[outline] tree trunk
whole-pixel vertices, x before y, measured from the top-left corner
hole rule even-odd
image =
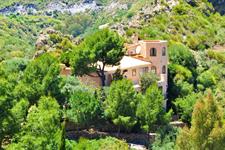
[[[103,88],[105,85],[105,75],[104,71],[105,65],[103,62],[103,66],[102,69],[99,65],[99,71],[97,71],[97,73],[101,80],[101,84]]]
[[[121,127],[119,126],[117,133],[117,138],[119,138],[120,131]]]
[[[105,85],[105,75],[101,75],[100,77],[101,79],[101,84],[103,88]],[[104,73],[103,72],[103,74],[104,74]]]

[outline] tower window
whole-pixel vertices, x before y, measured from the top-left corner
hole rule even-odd
[[[157,51],[156,48],[151,48],[150,51],[150,56],[156,56],[157,55]]]
[[[166,48],[164,46],[162,49],[162,56],[166,56]]]
[[[163,66],[162,69],[162,74],[166,74],[166,66]]]
[[[149,68],[147,67],[145,67],[143,68],[145,73],[147,73],[149,70]]]

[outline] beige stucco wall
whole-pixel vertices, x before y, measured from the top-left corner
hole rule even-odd
[[[125,70],[121,70],[121,72],[125,71],[126,69],[126,72],[124,73],[124,77],[132,81],[136,86],[137,83],[138,85],[141,77],[141,76],[144,72],[143,73],[143,68],[148,68],[149,71],[150,69],[150,65],[143,65],[141,66],[133,67],[125,69]],[[106,85],[110,85],[111,81],[110,83],[111,79],[109,77],[109,76],[113,76],[114,72],[109,72],[107,73],[106,74]],[[133,75],[133,70],[136,70],[136,76],[134,73]]]
[[[78,78],[83,84],[93,87],[101,87],[101,80],[98,76],[97,73],[93,73],[89,75],[85,75],[81,77],[78,77]]]
[[[143,70],[144,68],[148,68],[148,70],[150,70],[150,66],[149,65],[145,65],[143,66],[139,66],[127,69],[127,71],[124,75],[127,77],[125,78],[132,80],[134,84],[139,84],[140,79],[142,74],[144,73]],[[133,70],[136,70],[136,75],[133,74]]]
[[[143,55],[147,60],[151,62],[151,67],[154,66],[156,67],[157,74],[160,78],[160,85],[158,86],[162,86],[163,90],[163,94],[166,95],[168,85],[167,81],[168,83],[168,54],[167,45],[167,41],[154,41],[142,40],[144,41],[139,41],[139,43],[142,47],[141,55]],[[150,56],[150,50],[151,48],[155,48],[157,52],[157,55],[155,56]],[[164,47],[166,50],[166,55],[164,56],[162,55],[162,51]],[[166,72],[164,75],[162,71],[163,66],[167,67],[166,68]]]
[[[162,67],[164,64],[167,68],[168,59],[167,44],[167,42],[152,42],[144,41],[140,41],[140,45],[144,46],[142,48],[141,54],[146,58],[152,63],[152,65],[156,66],[157,70],[157,74],[160,75],[162,72]],[[152,48],[156,48],[157,52],[157,56],[150,56],[150,49]],[[162,56],[162,50],[164,46],[166,49],[166,56]]]
[[[78,77],[78,78],[83,84],[94,87],[100,87],[101,85],[101,81],[99,77],[98,77],[96,73],[92,73],[92,74],[89,75],[91,76],[85,75],[81,77]],[[72,71],[71,68],[67,67],[63,64],[60,65],[61,68],[60,75],[67,76],[68,76],[72,75]]]

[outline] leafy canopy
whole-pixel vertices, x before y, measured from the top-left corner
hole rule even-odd
[[[100,101],[97,100],[95,96],[93,91],[83,88],[85,89],[77,89],[72,95],[69,100],[69,103],[68,103],[70,107],[67,111],[67,116],[70,120],[78,125],[89,125],[96,120],[98,116],[99,117],[101,112],[100,109]]]
[[[223,121],[223,113],[220,107],[211,92],[208,92],[206,96],[198,100],[194,107],[194,110],[192,116],[192,121],[191,123],[192,125],[190,129],[186,128],[183,129],[178,136],[176,141],[177,145],[177,149],[188,150],[190,149],[203,150],[207,149],[214,150],[220,149],[225,146],[224,144],[225,136],[225,127]]]
[[[24,126],[23,127],[21,132],[14,138],[12,143],[8,148],[9,150],[18,149],[35,149],[39,150],[43,149],[52,150],[56,150],[60,148],[62,143],[61,144],[62,129],[60,121],[61,117],[60,108],[56,100],[50,97],[41,97],[38,103],[38,106],[34,105],[29,108],[29,112]]]
[[[112,119],[112,122],[120,127],[124,128],[127,130],[129,130],[136,124],[137,120],[135,115],[137,104],[137,99],[135,90],[132,82],[126,79],[124,79],[122,80],[114,81],[111,85],[108,96],[107,97],[104,103],[105,109],[105,114],[108,118]]]
[[[104,85],[105,77],[104,71],[106,65],[118,65],[124,54],[123,45],[123,39],[115,32],[111,31],[108,29],[103,29],[89,36],[78,46],[74,49],[71,55],[70,62],[72,67],[73,67],[75,75],[82,75],[91,73],[95,71],[101,79],[102,81],[102,85]],[[98,63],[101,62],[101,65]]]
[[[162,95],[162,93],[158,87],[156,83],[155,83],[148,88],[145,94],[146,95],[140,96],[136,114],[138,118],[140,121],[142,129],[146,132],[148,132],[151,130],[155,129],[156,127],[155,125],[159,126],[160,124],[162,125],[167,122],[169,121],[170,111],[167,115],[163,107],[164,103],[164,98]]]

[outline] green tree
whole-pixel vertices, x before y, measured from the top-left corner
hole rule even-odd
[[[216,85],[217,81],[216,78],[213,73],[212,73],[208,70],[199,75],[197,79],[198,83],[198,88],[201,90],[203,90],[207,88],[214,87],[212,86]]]
[[[183,122],[184,121],[186,123],[190,124],[191,122],[192,114],[194,106],[194,105],[201,95],[200,93],[192,93],[194,94],[190,94],[182,98],[178,98],[175,100],[175,104],[177,109],[177,112],[180,116]]]
[[[140,83],[141,87],[141,90],[144,94],[146,90],[152,85],[156,83],[159,79],[159,78],[155,73],[151,72],[149,73],[144,73],[141,77]]]
[[[184,67],[180,65],[174,64],[170,64],[169,67],[168,91],[168,95],[169,99],[174,99],[178,97],[183,97],[193,92],[194,88],[193,82],[194,78],[191,71]]]
[[[208,92],[206,96],[198,100],[196,104],[195,105],[194,110],[192,116],[191,128],[190,129],[186,128],[181,131],[177,138],[176,145],[177,145],[177,149],[187,150],[191,149],[200,150],[204,150],[208,149],[213,150],[223,149],[225,146],[224,139],[225,141],[225,127],[223,121],[223,113],[221,109],[211,92]]]
[[[169,58],[171,63],[181,65],[187,68],[192,71],[194,71],[197,65],[196,61],[195,60],[194,56],[191,52],[189,48],[184,45],[180,43],[173,43],[169,46],[168,51],[169,49]]]
[[[12,144],[9,145],[7,149],[11,150],[18,149],[29,149],[27,150],[35,149],[39,150],[43,149],[52,150],[58,150],[61,146],[62,127],[60,122],[61,118],[61,115],[58,103],[55,99],[48,97],[41,97],[38,103],[38,106],[34,105],[30,107],[25,124],[24,125],[21,132],[17,135],[15,137],[13,140]]]
[[[136,115],[140,121],[142,129],[146,132],[148,132],[151,130],[156,129],[155,125],[163,125],[163,124],[168,122],[170,118],[170,113],[166,114],[165,110],[163,108],[164,102],[165,104],[164,98],[161,91],[159,89],[157,85],[158,84],[152,84],[147,90],[145,94],[146,95],[141,96],[137,109]]]
[[[17,99],[14,94],[14,89],[17,84],[18,81],[20,81],[20,77],[22,76],[20,66],[21,62],[16,60],[9,60],[11,61],[7,61],[0,64],[0,93],[0,145],[0,150],[2,147],[2,143],[5,139],[10,138],[19,131],[24,120],[25,119],[29,103],[26,99],[19,98]]]
[[[96,140],[90,140],[82,138],[80,138],[78,142],[77,142],[66,140],[66,150],[82,150],[80,149],[87,150],[117,150],[121,149],[124,150],[128,150],[129,148],[128,144],[124,141],[111,137],[107,137],[105,138],[104,138]]]
[[[23,100],[23,99],[19,101],[14,101],[16,102],[14,105],[10,104],[9,99],[5,99],[4,97],[0,97],[0,110],[1,114],[0,119],[0,127],[1,125],[0,134],[0,149],[2,148],[2,144],[3,140],[7,137],[10,138],[15,134],[19,132],[21,128],[21,124],[25,121],[26,113],[27,115],[28,106],[29,104],[27,100]]]
[[[113,32],[108,29],[103,29],[87,37],[79,46],[74,49],[72,54],[71,55],[71,66],[73,66],[74,72],[77,75],[81,75],[88,74],[95,71],[101,79],[103,87],[105,84],[105,69],[106,65],[118,65],[124,54],[123,45],[123,40],[117,33]]]
[[[122,80],[114,81],[111,85],[108,96],[107,97],[104,103],[105,110],[105,114],[108,118],[112,119],[112,121],[114,124],[119,126],[119,132],[122,126],[124,128],[127,130],[130,130],[137,122],[136,116],[135,115],[137,104],[137,99],[135,90],[132,82],[126,79],[124,79]]]
[[[50,95],[56,98],[59,102],[63,103],[64,100],[60,91],[59,85],[60,85],[61,80],[62,80],[59,75],[60,71],[59,64],[56,58],[49,54],[45,54],[30,62],[24,72],[24,75],[21,81],[15,88],[15,93],[16,97],[21,98],[25,98],[29,100],[32,104],[36,103],[39,98],[43,95]]]
[[[87,126],[94,121],[101,115],[100,102],[95,96],[93,91],[83,88],[85,89],[79,89],[74,92],[70,98],[68,104],[70,107],[67,111],[67,116],[70,120],[78,125],[85,126],[85,125]]]

